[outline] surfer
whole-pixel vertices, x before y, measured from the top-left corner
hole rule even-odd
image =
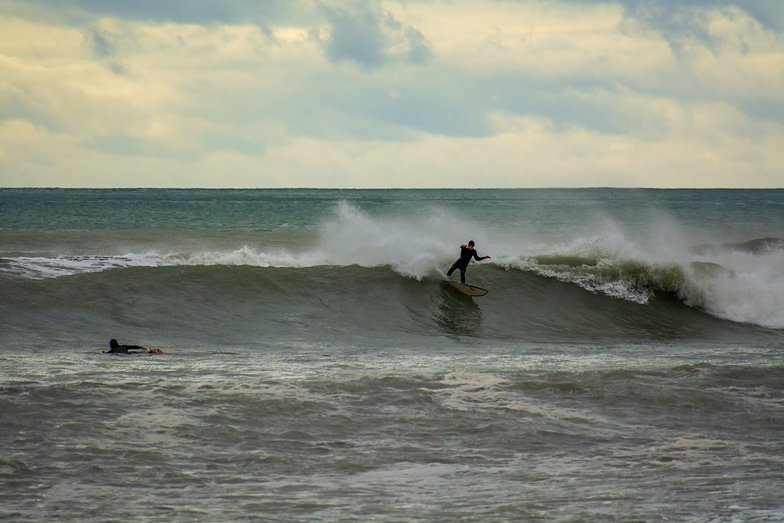
[[[127,354],[150,353],[161,354],[164,352],[157,348],[152,349],[148,349],[144,347],[136,345],[119,345],[116,339],[110,339],[110,350],[101,352],[108,353],[122,353]]]
[[[459,259],[455,261],[447,273],[447,277],[451,277],[451,275],[456,269],[460,269],[461,279],[461,283],[465,284],[465,276],[466,270],[472,258],[474,258],[478,261],[491,258],[488,256],[480,257],[475,248],[475,244],[473,240],[469,240],[468,245],[461,245],[461,251]]]

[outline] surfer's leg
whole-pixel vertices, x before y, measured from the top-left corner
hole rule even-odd
[[[458,264],[459,260],[454,263],[453,264],[446,274],[447,274],[447,277],[451,277],[451,275],[458,266]]]
[[[465,284],[465,281],[466,267],[462,266],[460,267],[461,283]]]

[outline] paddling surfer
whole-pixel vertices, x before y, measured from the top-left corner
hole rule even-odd
[[[475,248],[475,244],[473,240],[470,240],[467,245],[461,245],[461,250],[460,257],[453,264],[447,273],[447,277],[451,277],[451,275],[456,269],[460,269],[461,283],[465,284],[465,276],[466,270],[472,258],[476,259],[478,261],[491,258],[488,256],[480,257]]]
[[[150,353],[160,354],[163,352],[159,349],[148,349],[144,347],[136,345],[119,345],[116,339],[110,339],[110,351],[101,351],[104,353],[122,353],[127,354]]]

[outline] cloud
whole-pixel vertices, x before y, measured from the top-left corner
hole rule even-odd
[[[685,27],[689,27],[688,19],[693,18],[696,13],[730,9],[737,9],[746,13],[760,24],[770,29],[777,30],[784,28],[784,4],[778,0],[617,0],[617,4],[623,6],[629,16],[640,20],[656,29],[676,34]],[[580,5],[606,3],[601,0],[565,0],[570,3]],[[695,33],[699,33],[699,28],[690,27]]]
[[[112,33],[100,27],[94,27],[85,31],[85,41],[87,45],[91,50],[93,55],[98,59],[103,61],[112,72],[119,75],[125,73],[125,69],[119,61],[117,56],[120,45],[120,36]]]
[[[391,61],[400,60],[417,64],[425,63],[430,57],[430,50],[426,39],[421,32],[412,27],[407,27],[395,19],[393,15],[384,11],[375,3],[360,3],[355,6],[343,9],[327,9],[326,13],[331,25],[329,34],[324,43],[325,53],[331,62],[353,61],[368,70],[378,69]]]
[[[411,63],[418,64],[424,64],[432,57],[432,53],[426,38],[421,32],[411,27],[405,29],[405,33],[409,46],[408,58]]]
[[[372,69],[382,66],[385,61],[384,50],[386,46],[386,40],[380,28],[380,16],[368,7],[358,9],[354,12],[344,11],[331,14],[331,33],[325,45],[327,56],[333,61],[352,60],[367,68]]]
[[[86,31],[86,36],[90,43],[94,53],[99,58],[103,58],[114,55],[117,48],[117,44],[111,36],[101,32],[100,30],[94,28]]]
[[[96,18],[105,17],[130,21],[138,21],[150,23],[168,23],[212,25],[217,24],[239,24],[253,22],[262,24],[266,21],[273,21],[278,17],[292,13],[289,9],[290,2],[282,0],[265,0],[261,2],[253,0],[223,0],[219,2],[212,0],[180,0],[174,1],[138,0],[3,0],[0,7],[5,12],[19,16],[30,15],[38,17],[44,14],[46,20],[59,19],[60,22],[77,25]],[[297,8],[301,8],[305,2],[297,2]]]
[[[773,21],[760,22],[762,12],[777,12],[776,4],[761,0],[755,11],[741,1],[547,1],[448,0],[349,2],[338,0],[275,2],[152,2],[0,0],[0,185],[341,186],[547,186],[568,185],[692,186],[729,185],[780,186],[784,181],[784,36]]]

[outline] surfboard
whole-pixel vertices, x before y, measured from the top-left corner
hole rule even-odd
[[[449,281],[448,283],[454,288],[467,295],[472,296],[482,296],[488,293],[488,290],[478,287],[466,284],[454,282]]]
[[[159,348],[154,348],[147,351],[149,352],[140,351],[120,352],[118,352],[114,353],[110,351],[102,350],[99,352],[106,354],[106,353],[119,354],[163,354],[163,351]]]

